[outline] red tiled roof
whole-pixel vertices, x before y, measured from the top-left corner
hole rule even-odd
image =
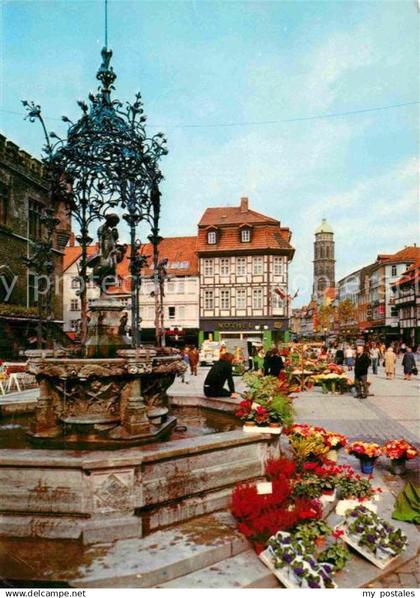
[[[291,233],[288,228],[280,226],[280,221],[249,209],[249,198],[243,197],[238,207],[225,207],[207,208],[198,225],[198,252],[230,252],[235,251],[248,252],[252,250],[266,251],[271,250],[282,250],[292,257],[294,250],[290,244]],[[251,229],[251,242],[243,243],[240,239],[240,231],[242,227],[248,225]],[[217,227],[217,244],[208,244],[207,239],[208,230],[212,227]]]
[[[80,258],[81,254],[81,247],[78,245],[74,245],[76,246],[66,247],[64,251],[63,266],[63,272],[65,272],[74,262]],[[93,254],[97,252],[98,248],[97,243],[88,247],[87,250],[88,257],[92,256]]]
[[[251,241],[246,243],[241,242],[240,237],[239,227],[223,227],[219,229],[217,244],[208,244],[207,239],[207,232],[204,228],[199,228],[198,239],[198,251],[201,252],[225,252],[238,251],[261,250],[285,250],[292,254],[294,250],[289,242],[291,234],[288,228],[282,228],[277,224],[267,224],[253,227],[251,235]]]
[[[410,262],[414,262],[420,259],[420,247],[414,246],[408,246],[399,251],[394,254],[379,254],[377,260],[377,261],[390,263],[391,262],[403,262],[407,261]]]
[[[277,220],[259,213],[253,210],[241,211],[241,207],[223,207],[221,208],[207,208],[202,217],[198,225],[199,227],[203,227],[212,225],[221,226],[229,224],[247,224],[270,223],[279,225],[281,223]]]
[[[185,276],[198,275],[198,260],[196,251],[197,241],[197,237],[193,236],[183,237],[166,238],[162,240],[159,246],[159,253],[160,259],[168,258],[169,261],[167,270],[170,275],[177,276]],[[120,287],[114,287],[108,288],[109,292],[116,293],[129,292],[130,288],[129,279],[129,274],[130,264],[129,260],[130,252],[130,247],[128,247],[124,259],[117,266],[117,274],[121,279],[126,280],[123,291]],[[65,248],[64,265],[64,271],[80,257],[81,253],[81,249],[79,245]],[[152,245],[148,243],[141,248],[144,255],[152,257],[153,253]],[[88,247],[88,255],[90,256],[98,251],[96,244]],[[149,277],[153,271],[149,268],[144,268],[144,274]]]

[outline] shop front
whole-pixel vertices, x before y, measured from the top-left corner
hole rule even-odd
[[[247,347],[254,346],[262,346],[267,350],[275,343],[288,341],[288,320],[276,318],[202,318],[200,322],[199,345],[205,340],[212,340],[224,342],[229,346],[235,345],[236,341],[238,345]]]

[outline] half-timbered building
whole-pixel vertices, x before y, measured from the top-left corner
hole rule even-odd
[[[279,220],[264,215],[250,209],[248,198],[243,197],[238,207],[207,208],[198,225],[198,249],[200,280],[200,340],[210,338],[228,341],[234,339],[263,344],[269,347],[271,343],[283,340],[287,336],[289,303],[288,286],[288,265],[295,251],[290,243],[292,231],[281,225]]]

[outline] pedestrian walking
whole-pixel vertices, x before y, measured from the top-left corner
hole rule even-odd
[[[354,351],[352,347],[350,346],[349,345],[345,352],[346,363],[348,370],[348,371],[352,371],[354,363]]]
[[[190,350],[189,353],[189,358],[191,373],[191,375],[197,376],[197,372],[199,360],[199,353],[196,347],[193,346]]]
[[[206,397],[228,397],[235,398],[238,396],[235,392],[232,369],[232,362],[235,356],[227,351],[220,356],[219,361],[215,361],[208,373],[204,382],[204,393]],[[223,387],[227,381],[228,389]]]
[[[343,365],[344,361],[344,351],[341,347],[337,349],[335,357],[335,363],[340,366]]]
[[[189,384],[190,378],[190,364],[189,349],[190,348],[186,347],[181,351],[181,358],[186,367],[186,369],[183,373],[181,379],[183,384],[184,383]]]
[[[380,356],[380,351],[375,342],[373,342],[369,352],[370,360],[371,358],[372,369],[372,373],[376,375],[378,374],[378,367]]]
[[[269,371],[270,367],[269,364],[271,355],[274,348],[274,345],[272,348],[265,353],[265,355],[263,363],[263,371],[264,375],[269,375]]]
[[[370,365],[371,361],[369,355],[369,350],[367,346],[358,346],[355,360],[355,364],[354,368],[355,377],[356,397],[363,399],[367,398],[368,394],[368,369]]]
[[[411,348],[407,346],[405,352],[403,356],[402,363],[404,370],[404,380],[411,380],[411,377],[414,372],[417,371],[415,358]]]
[[[395,366],[396,360],[397,358],[392,346],[389,346],[385,354],[385,359],[384,359],[386,379],[391,379],[395,377]]]
[[[268,358],[267,363],[267,368],[266,375],[274,376],[275,377],[279,377],[280,372],[284,369],[284,365],[283,360],[278,351],[277,347],[274,347],[270,352],[269,360]]]

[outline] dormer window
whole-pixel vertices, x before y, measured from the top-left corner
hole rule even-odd
[[[247,243],[251,241],[251,232],[249,228],[243,228],[241,231],[241,242],[243,243]]]
[[[208,244],[216,244],[217,240],[217,238],[216,231],[209,231],[207,234],[207,240]]]

